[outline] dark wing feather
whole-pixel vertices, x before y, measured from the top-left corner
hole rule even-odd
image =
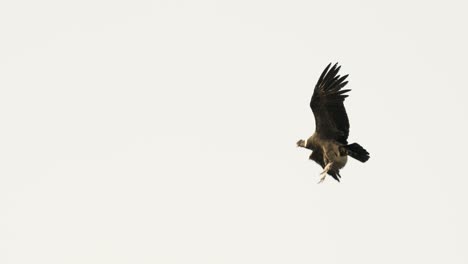
[[[337,64],[330,68],[331,62],[325,69],[321,75],[315,87],[313,95],[311,99],[310,106],[315,116],[316,132],[322,139],[333,139],[343,144],[347,144],[347,140],[349,133],[349,122],[343,102],[348,95],[344,94],[350,91],[349,89],[342,89],[347,83],[346,79],[349,75],[342,76],[338,75],[341,66]]]
[[[314,161],[318,164],[323,168],[325,167],[323,156],[323,153],[321,149],[319,148],[315,150],[314,150],[309,157],[309,159]]]

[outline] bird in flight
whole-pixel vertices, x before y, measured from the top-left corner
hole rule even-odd
[[[346,164],[348,155],[361,162],[366,162],[370,157],[368,152],[361,146],[357,143],[348,144],[349,126],[350,128],[348,117],[343,103],[350,89],[342,89],[349,82],[345,81],[348,75],[340,76],[338,73],[341,67],[337,63],[331,67],[331,62],[325,69],[321,75],[316,85],[310,102],[310,106],[314,114],[316,127],[315,133],[306,140],[298,140],[297,146],[313,150],[309,158],[319,164],[324,169],[320,176],[319,184],[323,182],[327,174],[331,176],[339,182],[341,177],[340,171]]]

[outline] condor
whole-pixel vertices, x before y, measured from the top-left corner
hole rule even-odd
[[[313,135],[306,140],[299,140],[296,145],[313,151],[309,158],[319,164],[324,169],[320,176],[319,184],[323,182],[327,174],[331,176],[339,182],[341,177],[340,171],[346,164],[348,155],[362,162],[366,162],[370,158],[369,154],[363,147],[356,143],[348,144],[349,126],[350,128],[348,117],[343,103],[345,99],[349,95],[345,94],[351,90],[343,89],[348,82],[346,81],[347,75],[341,77],[338,73],[341,67],[336,63],[332,68],[330,63],[325,69],[321,75],[316,85],[310,102],[310,106],[314,114],[316,127]]]

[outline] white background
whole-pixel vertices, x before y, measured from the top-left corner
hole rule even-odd
[[[466,162],[467,108],[466,102],[467,22],[465,1],[193,1],[4,1],[0,6],[0,263],[362,263],[468,263],[468,205]],[[316,185],[321,168],[308,159],[309,151],[295,148],[295,142],[312,134],[315,124],[308,104],[315,83],[325,65],[338,61],[343,65],[342,74],[350,73],[348,88],[354,89],[345,103],[351,122],[350,142],[360,142],[372,155],[365,165],[352,159],[342,173],[342,184],[329,178],[321,185]]]

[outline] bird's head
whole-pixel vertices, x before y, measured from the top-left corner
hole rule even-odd
[[[305,140],[301,139],[296,143],[297,145],[297,147],[301,147],[305,148],[306,147],[306,143]]]

